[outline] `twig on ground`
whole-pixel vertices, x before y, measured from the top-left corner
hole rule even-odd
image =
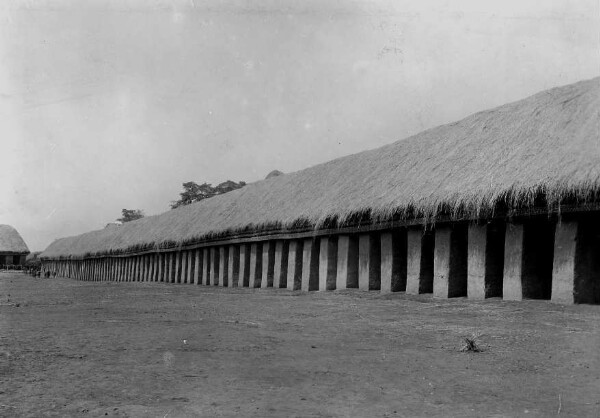
[[[484,349],[480,344],[479,339],[481,336],[481,334],[476,332],[477,333],[473,333],[470,337],[464,337],[464,344],[461,349],[460,351],[463,352],[480,352],[484,351]]]

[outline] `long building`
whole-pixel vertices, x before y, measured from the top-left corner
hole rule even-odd
[[[109,228],[55,241],[41,255],[44,271],[84,280],[147,281],[245,287],[274,287],[309,291],[353,288],[385,292],[430,293],[439,298],[466,296],[475,300],[498,296],[507,300],[546,299],[564,303],[600,303],[600,77],[542,92],[528,98],[470,116],[460,121],[438,127],[380,148],[351,155],[295,172],[249,184],[243,188],[157,215]]]

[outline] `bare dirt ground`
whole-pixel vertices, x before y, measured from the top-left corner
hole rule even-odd
[[[37,279],[21,274],[0,274],[0,415],[5,417],[28,416],[120,416],[167,417],[206,416],[275,417],[290,416],[313,417],[338,416],[375,417],[418,416],[543,416],[600,417],[600,306],[559,306],[546,301],[506,302],[496,300],[473,302],[464,299],[434,300],[429,296],[383,295],[358,291],[301,293],[282,290],[258,290],[144,283],[93,283],[62,279]],[[461,353],[462,338],[480,331],[484,353]]]

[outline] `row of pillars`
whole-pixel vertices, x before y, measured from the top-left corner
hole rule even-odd
[[[274,240],[132,256],[63,261],[44,261],[43,269],[59,275],[84,280],[140,281],[197,284],[233,287],[266,288],[271,287],[305,291],[355,288],[385,292],[405,292],[409,294],[433,293],[433,297],[446,298],[466,296],[471,299],[501,297],[507,300],[548,299],[564,303],[600,303],[600,229],[597,222],[580,220],[552,222],[547,219],[531,219],[520,223],[454,224],[436,225],[435,230],[412,227],[372,233],[327,236],[302,239]]]

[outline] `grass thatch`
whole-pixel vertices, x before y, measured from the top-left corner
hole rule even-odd
[[[9,225],[0,225],[0,253],[9,254],[28,254],[29,250],[27,246],[22,238],[16,229]]]
[[[600,136],[599,131],[600,77],[542,92],[526,99],[472,115],[458,122],[438,127],[380,148],[344,157],[300,171],[257,182],[238,190],[155,216],[128,223],[118,228],[106,229],[56,241],[41,256],[48,257],[114,252],[135,248],[187,243],[215,235],[244,230],[259,232],[267,228],[290,227],[301,224],[318,228],[334,219],[337,225],[357,215],[367,216],[373,223],[395,217],[421,219],[425,224],[441,213],[456,217],[484,217],[500,205],[505,208],[533,206],[541,194],[545,204],[555,208],[565,198],[580,202],[596,199],[600,186]]]

